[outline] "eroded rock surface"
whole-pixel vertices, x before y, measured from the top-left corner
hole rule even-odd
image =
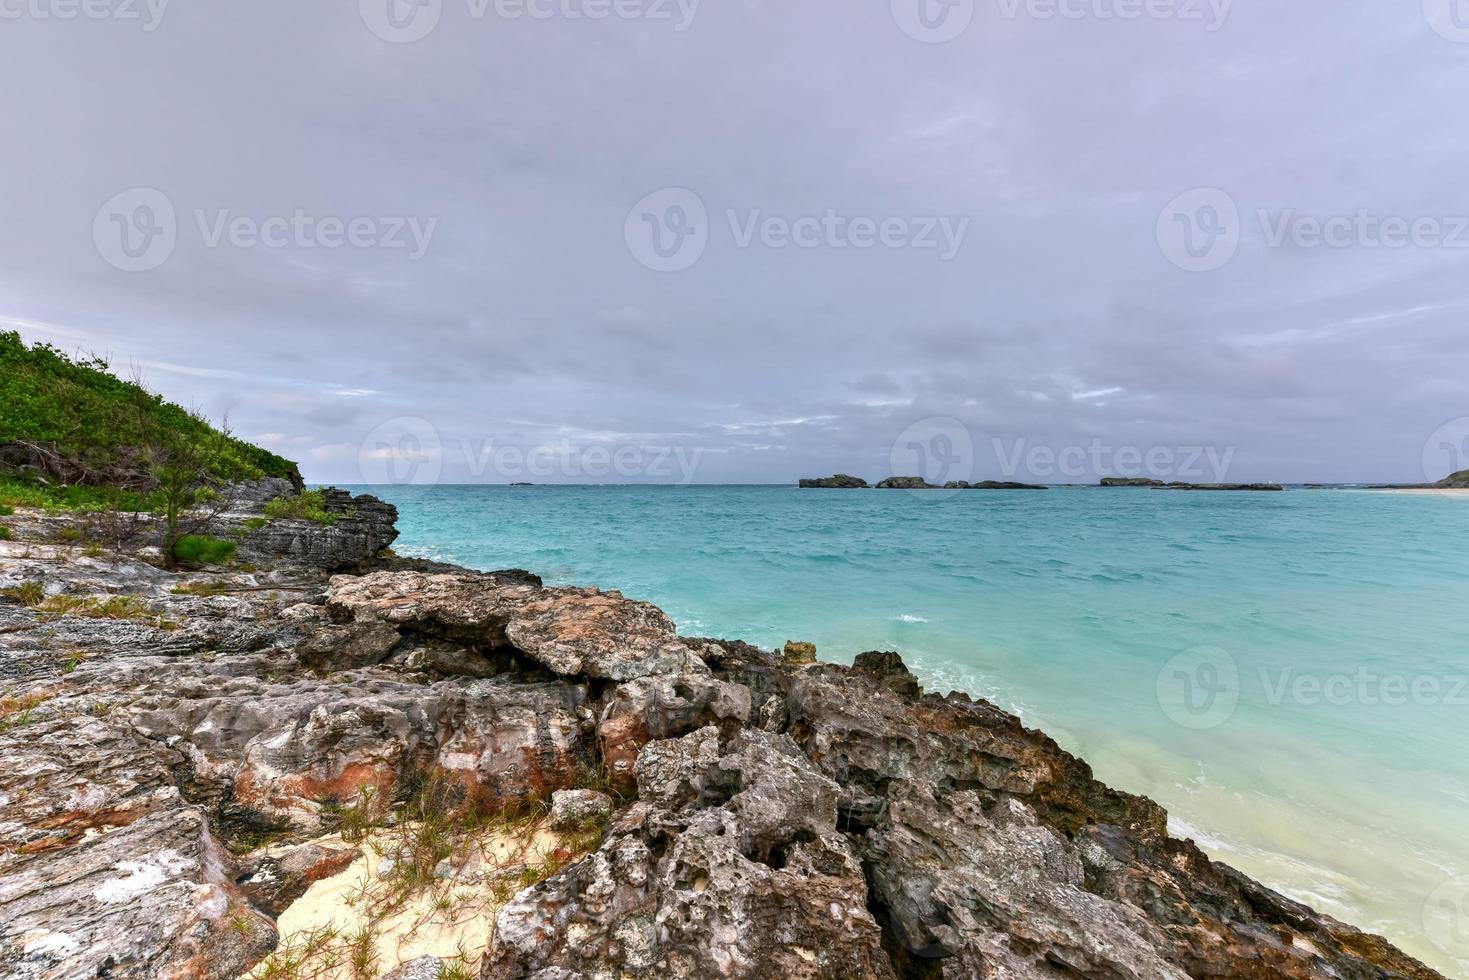
[[[924,693],[897,653],[863,653],[851,668],[781,657],[744,643],[681,637],[663,612],[610,591],[545,587],[529,572],[478,573],[409,559],[367,561],[391,517],[357,497],[355,519],[376,530],[292,521],[248,560],[255,567],[169,573],[137,553],[113,554],[55,543],[59,517],[16,514],[17,541],[1,542],[0,683],[0,975],[12,977],[222,977],[239,975],[276,944],[273,918],[314,881],[352,862],[352,846],[311,842],[354,821],[392,821],[396,803],[429,781],[490,812],[544,808],[587,841],[555,873],[508,898],[479,966],[485,978],[1087,978],[1421,980],[1439,975],[1379,939],[1285,899],[1168,835],[1160,806],[1098,783],[1087,766],[991,703]],[[427,957],[402,975],[437,975],[445,964]],[[241,515],[263,506],[267,488],[246,496]]]

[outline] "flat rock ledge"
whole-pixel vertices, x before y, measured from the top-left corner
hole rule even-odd
[[[132,554],[88,551],[35,538],[51,519],[18,513],[17,540],[0,544],[0,895],[0,976],[21,978],[238,977],[277,945],[275,917],[315,879],[338,871],[355,853],[306,843],[336,829],[365,792],[385,806],[433,776],[492,806],[542,804],[568,825],[604,825],[585,853],[501,903],[476,965],[483,980],[651,977],[726,978],[983,978],[1422,980],[1440,975],[1380,939],[1289,900],[1167,835],[1161,807],[1098,783],[1088,766],[992,703],[924,692],[896,653],[863,653],[853,666],[789,663],[749,644],[683,637],[656,607],[595,589],[547,588],[527,572],[484,573],[360,553],[389,534],[378,510],[359,498],[360,540],[346,548],[337,529],[301,522],[270,538],[245,568],[168,573]],[[398,975],[436,975],[428,957],[404,965]]]

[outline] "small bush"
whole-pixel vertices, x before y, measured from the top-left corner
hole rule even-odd
[[[326,508],[325,495],[319,491],[306,491],[295,495],[274,498],[265,504],[264,511],[267,517],[277,519],[304,519],[326,526],[333,525],[340,515],[329,512]]]
[[[33,607],[41,603],[45,597],[43,584],[39,581],[25,581],[20,586],[4,589],[0,594],[24,605]]]
[[[178,560],[186,562],[218,565],[228,561],[236,551],[237,546],[235,542],[203,535],[185,535],[178,540],[173,553]]]
[[[0,504],[0,516],[10,516],[14,514],[14,507],[8,504]]]
[[[7,525],[0,525],[0,541],[6,541],[13,540],[13,532]]]

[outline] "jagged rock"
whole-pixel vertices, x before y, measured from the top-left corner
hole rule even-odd
[[[1164,481],[1150,478],[1104,477],[1098,484],[1102,487],[1114,488],[1121,487],[1161,487],[1165,485]]]
[[[328,488],[322,491],[326,510],[336,518],[329,527],[304,519],[273,518],[257,528],[250,524],[264,516],[264,504],[274,497],[296,492],[278,485],[286,481],[261,481],[275,485],[249,494],[218,519],[219,528],[215,533],[237,532],[240,538],[237,556],[241,560],[258,563],[286,561],[329,571],[351,569],[362,565],[392,544],[398,535],[395,525],[397,512],[395,507],[370,495],[353,495],[343,490]]]
[[[347,869],[363,853],[359,848],[346,846],[333,847],[314,842],[271,846],[251,853],[240,859],[240,874],[237,880],[244,895],[254,906],[276,917],[305,892],[313,882],[333,876]]]
[[[902,660],[900,655],[894,652],[869,651],[857,655],[852,668],[858,672],[872,677],[885,687],[904,697],[917,698],[922,691],[917,680]]]
[[[913,476],[895,476],[884,479],[875,486],[880,489],[940,489],[936,485],[930,484],[921,477]]]
[[[704,670],[689,670],[678,674],[641,678],[621,685],[612,693],[597,724],[600,752],[609,780],[618,789],[631,789],[634,764],[644,746],[651,741],[681,735],[707,725],[717,726],[732,734],[750,718],[752,693],[743,685],[717,679]]]
[[[382,980],[437,980],[446,970],[447,964],[443,959],[433,956],[421,956],[404,963],[383,976]]]
[[[787,641],[784,645],[782,659],[782,663],[789,666],[798,666],[816,662],[817,649],[814,643],[799,641]]]
[[[360,577],[342,576],[333,579],[327,607],[336,617],[364,622],[379,621],[465,645],[489,649],[511,647],[559,675],[629,680],[703,663],[677,636],[673,622],[654,606],[595,589],[549,589],[503,582],[491,576],[380,572]]]
[[[274,925],[245,902],[233,884],[230,857],[212,836],[204,812],[181,801],[171,772],[181,761],[175,752],[146,742],[116,723],[92,718],[64,718],[5,733],[0,749],[7,764],[0,783],[6,856],[0,875],[0,975],[19,977],[92,977],[96,976],[235,977],[275,945]]]
[[[867,488],[869,485],[865,479],[845,474],[837,474],[831,477],[823,478],[807,478],[799,480],[799,488],[829,488],[850,489]]]
[[[845,837],[834,830],[836,785],[818,773],[788,738],[760,732],[741,732],[727,753],[719,753],[717,730],[709,727],[675,742],[651,742],[638,761],[640,801],[614,825],[599,852],[514,898],[497,916],[494,944],[485,959],[484,978],[643,974],[665,977],[895,977],[881,946],[880,930],[867,909],[862,869]]]
[[[557,790],[552,795],[551,817],[553,825],[559,828],[575,829],[599,822],[610,816],[613,810],[613,800],[607,794],[592,790],[576,789],[572,790]]]
[[[324,624],[307,634],[296,648],[296,655],[302,664],[316,671],[329,672],[371,666],[384,661],[403,640],[398,630],[383,623],[353,623],[342,626]]]

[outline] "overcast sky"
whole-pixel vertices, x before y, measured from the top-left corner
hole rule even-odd
[[[0,0],[0,82],[3,104],[0,322],[64,347],[105,351],[173,399],[231,419],[235,432],[300,461],[309,481],[361,482],[387,473],[442,480],[782,482],[843,469],[873,479],[942,462],[938,476],[1084,482],[1115,473],[1240,480],[1421,480],[1446,474],[1469,431],[1469,5],[1459,0],[1060,0],[879,0],[535,0],[363,0],[358,3]]]

